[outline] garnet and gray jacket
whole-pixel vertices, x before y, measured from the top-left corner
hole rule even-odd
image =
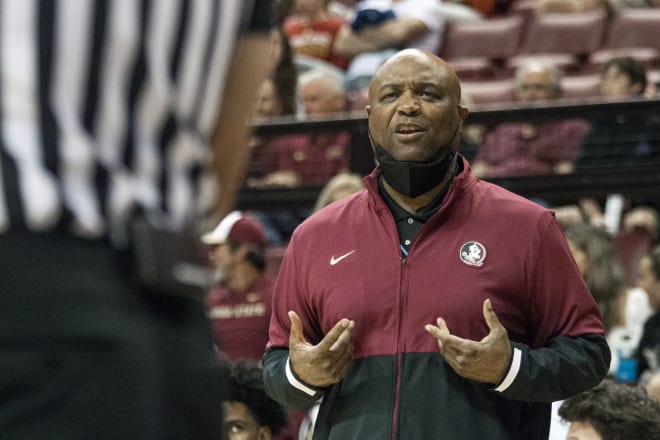
[[[462,439],[548,439],[550,404],[598,384],[608,370],[610,356],[597,306],[586,287],[552,212],[494,185],[474,178],[466,161],[463,172],[458,175],[437,212],[421,228],[406,257],[402,260],[396,227],[390,211],[378,193],[378,169],[364,180],[368,188],[332,205],[308,219],[293,233],[275,285],[269,343],[264,359],[264,377],[269,395],[291,408],[304,409],[323,397],[314,435],[314,439]],[[489,332],[482,313],[482,302],[489,297],[500,321],[507,330],[514,352],[508,373],[500,384],[481,383],[459,377],[439,354],[436,340],[425,331],[423,326],[443,316],[452,334],[479,341]],[[302,319],[305,337],[314,345],[342,318],[354,319],[352,363],[343,381],[321,390],[300,382],[288,365],[289,310],[295,310]]]

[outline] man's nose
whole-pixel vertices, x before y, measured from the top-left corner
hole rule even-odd
[[[398,110],[400,113],[409,115],[410,114],[416,114],[420,112],[420,105],[417,97],[412,93],[407,92],[402,95],[401,94]]]

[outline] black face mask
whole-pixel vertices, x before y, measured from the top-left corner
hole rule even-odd
[[[458,126],[449,143],[441,147],[437,153],[427,162],[405,161],[398,161],[380,145],[375,144],[375,155],[386,181],[398,192],[409,197],[414,198],[429,191],[442,182],[450,171],[450,167],[456,154],[450,147],[458,131]]]

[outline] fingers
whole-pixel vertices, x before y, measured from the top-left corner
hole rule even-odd
[[[344,349],[348,343],[350,343],[354,321],[346,319],[342,319],[326,334],[319,344],[319,348],[333,352],[340,351]]]
[[[486,323],[490,330],[488,334],[480,342],[461,338],[450,333],[445,321],[441,318],[437,318],[437,325],[425,325],[425,330],[436,338],[441,354],[448,365],[460,376],[485,383],[498,383],[506,372],[511,351],[506,329],[502,326],[494,310],[490,299],[486,299],[483,303],[482,311]]]
[[[293,311],[289,311],[288,314],[290,320],[291,326],[290,336],[289,341],[290,346],[295,343],[305,343],[304,334],[303,335],[302,323],[298,315]]]
[[[344,352],[351,344],[352,330],[354,326],[354,321],[346,319],[342,319],[334,326],[318,345],[318,349],[334,352]],[[293,311],[289,311],[288,314],[291,324],[289,345],[302,343],[309,344],[307,340],[305,339],[301,321],[298,315]]]
[[[328,350],[332,352],[340,351],[347,346],[350,345],[352,334],[352,323],[347,328],[343,330],[339,337],[332,345]]]
[[[502,327],[496,314],[494,310],[490,299],[486,299],[483,304],[483,314],[486,322],[490,330],[498,329]]]
[[[437,326],[429,324],[425,325],[425,330],[429,333],[436,338],[438,345],[440,354],[444,355],[446,351],[447,346],[445,344],[453,337],[450,332],[443,318],[437,318],[436,322]]]
[[[436,326],[429,324],[425,325],[425,330],[433,336],[440,342],[446,342],[452,336],[443,318],[437,318],[437,324]]]

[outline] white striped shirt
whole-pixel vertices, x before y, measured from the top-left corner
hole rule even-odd
[[[249,1],[229,0],[0,0],[0,233],[18,229],[41,231],[62,228],[80,236],[101,237],[124,230],[126,220],[138,210],[166,219],[171,226],[179,226],[196,215],[209,210],[215,198],[208,183],[212,179],[210,142],[219,109],[225,76],[231,58],[234,42]]]

